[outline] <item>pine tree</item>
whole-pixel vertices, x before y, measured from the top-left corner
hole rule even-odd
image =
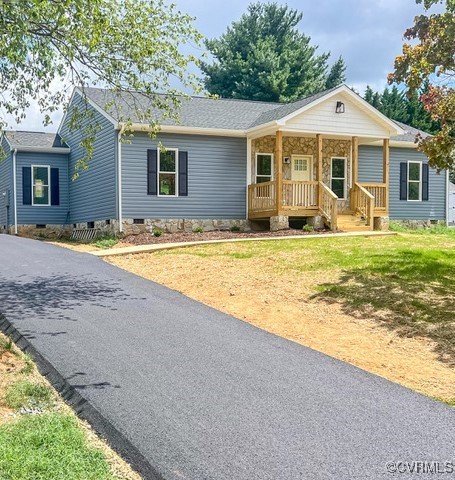
[[[215,59],[213,63],[201,62],[201,69],[205,76],[204,85],[209,92],[227,98],[235,98],[266,101],[285,102],[291,101],[325,90],[327,83],[338,84],[344,78],[345,66],[342,58],[337,61],[327,75],[329,53],[317,54],[317,47],[312,45],[309,37],[300,32],[297,26],[303,17],[302,13],[285,5],[281,6],[276,3],[252,3],[240,20],[235,22],[217,39],[206,40],[205,44]]]
[[[341,55],[336,62],[332,66],[327,76],[325,84],[325,89],[330,89],[335,87],[343,83],[347,79],[345,74],[346,70],[346,65]]]

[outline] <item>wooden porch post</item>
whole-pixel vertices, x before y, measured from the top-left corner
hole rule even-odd
[[[282,131],[277,130],[276,135],[276,197],[277,215],[281,215],[282,205],[282,170],[283,156],[283,152]]]
[[[389,205],[389,175],[390,153],[390,142],[388,138],[383,139],[383,182],[386,186],[385,197],[385,204],[386,212],[388,215]]]
[[[316,148],[317,170],[317,182],[323,182],[323,169],[322,138],[322,134],[316,134]],[[318,207],[321,208],[322,204],[322,199],[323,193],[322,188],[318,185],[317,189],[318,193]]]
[[[354,136],[353,138],[352,136],[352,166],[353,174],[352,176],[353,180],[353,184],[357,183],[358,181],[358,137]]]

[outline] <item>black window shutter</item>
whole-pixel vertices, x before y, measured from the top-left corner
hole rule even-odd
[[[188,152],[184,151],[179,151],[178,166],[179,188],[179,196],[188,196]]]
[[[51,186],[51,205],[60,205],[59,181],[59,169],[57,168],[51,168],[51,180],[50,178]]]
[[[23,205],[31,205],[32,203],[32,190],[31,167],[23,167],[22,170],[22,177],[23,199]]]
[[[429,199],[429,166],[427,163],[423,163],[422,166],[422,200],[424,201],[428,201]]]
[[[400,200],[407,200],[407,194],[408,194],[407,190],[408,184],[407,186],[408,181],[407,174],[407,164],[406,162],[402,162],[401,164],[400,162]]]
[[[147,195],[157,195],[157,149],[148,149],[147,152]]]

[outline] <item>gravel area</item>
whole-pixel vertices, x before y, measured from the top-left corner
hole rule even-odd
[[[273,232],[268,231],[246,232],[217,231],[203,232],[179,232],[171,234],[163,233],[161,236],[157,237],[150,233],[143,233],[135,235],[130,235],[123,238],[122,244],[140,245],[185,242],[231,239],[246,238],[281,237],[301,235],[317,235],[330,233],[329,229],[310,232],[305,232],[301,229],[290,229],[288,230]]]

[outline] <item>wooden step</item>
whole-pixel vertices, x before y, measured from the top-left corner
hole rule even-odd
[[[340,214],[337,219],[337,225],[338,229],[346,232],[365,231],[370,231],[371,229],[369,225],[367,225],[365,220],[358,216],[349,214],[348,215],[345,211],[344,214]]]

